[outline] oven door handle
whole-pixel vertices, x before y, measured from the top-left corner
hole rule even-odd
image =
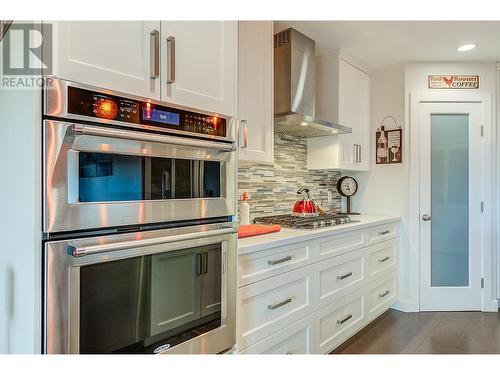
[[[70,244],[67,245],[68,251],[73,257],[79,257],[96,254],[127,249],[132,247],[147,246],[168,243],[184,241],[195,239],[235,233],[235,228],[223,228],[225,229],[220,229],[170,236],[166,237],[142,239],[104,244],[81,246]]]
[[[236,150],[236,145],[231,143],[227,143],[212,141],[207,141],[189,138],[186,138],[149,133],[116,129],[80,124],[72,124],[72,131],[74,136],[84,135],[123,139],[139,141],[153,142],[157,143],[203,148],[217,149],[221,151],[231,152]]]

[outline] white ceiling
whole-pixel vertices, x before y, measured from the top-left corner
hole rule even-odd
[[[421,61],[500,61],[500,21],[344,21],[276,21],[275,26],[275,33],[291,26],[316,41],[316,54],[320,55],[335,49],[342,48],[349,54],[374,68],[380,67],[400,62]],[[457,47],[467,43],[476,43],[477,47],[473,50],[465,52],[458,52]]]

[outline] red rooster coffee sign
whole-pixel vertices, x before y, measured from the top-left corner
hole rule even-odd
[[[428,75],[428,88],[431,89],[479,89],[479,75]]]

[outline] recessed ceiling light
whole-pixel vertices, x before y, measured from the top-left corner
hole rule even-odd
[[[331,132],[335,134],[338,133],[338,130],[332,130]]]
[[[458,51],[463,52],[471,50],[475,48],[476,46],[476,44],[465,44],[457,48]]]
[[[303,121],[302,123],[301,121],[301,126],[306,126],[309,124],[307,122]]]

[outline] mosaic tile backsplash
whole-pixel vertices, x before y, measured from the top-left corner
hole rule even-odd
[[[337,181],[341,176],[340,171],[307,171],[307,140],[289,135],[275,134],[275,148],[274,152],[275,160],[274,165],[261,163],[245,164],[240,165],[238,172],[238,189],[239,197],[245,191],[250,194],[249,204],[251,220],[255,217],[291,213],[293,206],[297,199],[296,191],[302,186],[310,189],[311,198],[325,211],[339,211],[341,207],[341,198],[335,187]],[[328,203],[328,191],[332,191],[332,201]]]

